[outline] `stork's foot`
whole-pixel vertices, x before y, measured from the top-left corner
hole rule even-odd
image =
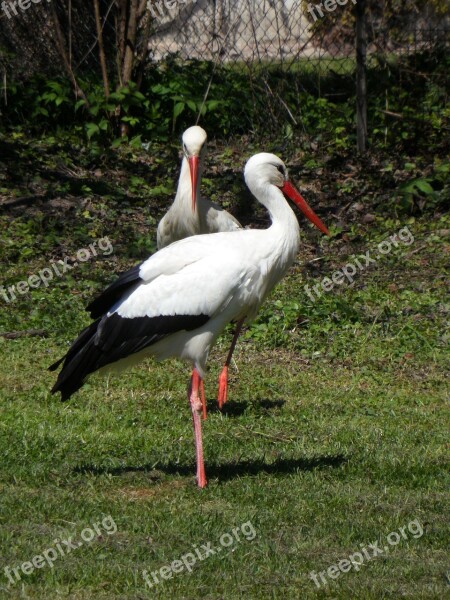
[[[228,367],[229,366],[225,365],[219,378],[219,383],[218,404],[220,411],[228,399]]]

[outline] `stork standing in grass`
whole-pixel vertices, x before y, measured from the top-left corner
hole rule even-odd
[[[114,367],[123,368],[134,364],[146,356],[152,355],[160,360],[175,356],[189,361],[194,365],[188,395],[193,415],[196,449],[198,485],[203,488],[207,483],[204,465],[201,424],[202,404],[202,387],[209,351],[229,322],[254,319],[265,298],[286,273],[294,261],[299,249],[299,227],[297,219],[283,196],[290,198],[321,231],[328,234],[326,227],[290,182],[284,163],[274,154],[260,153],[248,160],[245,170],[245,180],[251,192],[269,211],[272,223],[268,230],[244,230],[189,237],[158,251],[145,262],[124,274],[88,307],[95,321],[82,332],[64,357],[52,366],[53,371],[63,362],[63,367],[52,390],[61,392],[64,401],[82,386],[89,374]]]
[[[207,136],[205,130],[199,126],[192,126],[185,131],[182,137],[183,151],[183,156],[179,181],[175,199],[169,210],[159,223],[157,230],[157,248],[161,249],[176,241],[195,235],[242,230],[240,223],[229,213],[217,204],[202,197],[201,192],[201,178],[205,161]],[[242,321],[237,324],[232,343],[224,366],[219,379],[218,403],[220,410],[228,399],[228,374],[232,356],[243,324]]]

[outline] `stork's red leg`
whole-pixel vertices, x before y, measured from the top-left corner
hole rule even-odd
[[[199,389],[201,390],[203,386],[203,381],[197,369],[194,369],[192,374],[191,383],[189,391],[189,396],[193,417],[196,450],[197,472],[197,482],[199,487],[204,488],[207,484],[206,475],[204,465],[201,421],[201,413],[204,411],[202,401],[199,397]]]
[[[224,366],[219,379],[219,386],[218,401],[219,409],[222,409],[228,398],[228,375],[229,367],[234,350],[243,325],[244,319],[241,319],[237,324],[232,343]]]
[[[203,414],[203,420],[207,420],[207,410],[206,397],[205,390],[204,381],[202,378],[200,381],[200,396],[202,404]]]
[[[228,366],[226,363],[219,377],[218,405],[220,410],[222,409],[224,404],[227,402],[228,396]]]

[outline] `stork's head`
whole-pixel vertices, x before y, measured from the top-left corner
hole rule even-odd
[[[189,164],[192,188],[192,208],[194,212],[196,208],[197,194],[200,167],[206,151],[206,147],[207,135],[204,129],[198,126],[193,126],[184,131],[182,138],[184,154]]]
[[[287,198],[294,202],[310,221],[324,233],[330,235],[329,230],[289,180],[288,172],[286,167],[282,160],[274,154],[266,153],[260,153],[251,157],[247,162],[244,173],[245,179],[249,188],[253,191],[254,187],[266,188],[271,185],[275,186],[280,189]]]

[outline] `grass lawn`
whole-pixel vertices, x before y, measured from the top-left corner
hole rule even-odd
[[[93,378],[65,405],[48,392],[56,377],[46,370],[88,320],[82,307],[117,272],[135,262],[153,237],[158,216],[143,204],[112,200],[107,208],[92,189],[83,189],[75,206],[59,204],[52,213],[1,216],[3,283],[14,284],[103,235],[111,235],[115,253],[97,258],[8,304],[1,298],[0,332],[42,328],[47,337],[0,338],[1,419],[0,598],[142,599],[147,598],[181,599],[444,598],[449,586],[446,579],[448,538],[445,518],[448,484],[445,465],[448,423],[444,409],[448,396],[445,347],[448,343],[444,266],[448,248],[449,218],[427,215],[406,221],[377,219],[371,226],[354,225],[349,238],[324,240],[307,228],[298,262],[239,341],[230,387],[230,400],[223,415],[216,410],[217,379],[233,332],[229,329],[212,352],[206,385],[210,411],[203,431],[209,486],[201,492],[195,485],[195,456],[190,410],[186,394],[190,367],[176,361],[159,364],[149,361],[129,372],[109,379]],[[356,275],[353,285],[343,283],[314,301],[303,286],[314,286],[360,254],[375,253],[379,242],[406,226],[415,238],[409,245],[401,244]],[[125,256],[130,231],[134,232],[132,253]]]

